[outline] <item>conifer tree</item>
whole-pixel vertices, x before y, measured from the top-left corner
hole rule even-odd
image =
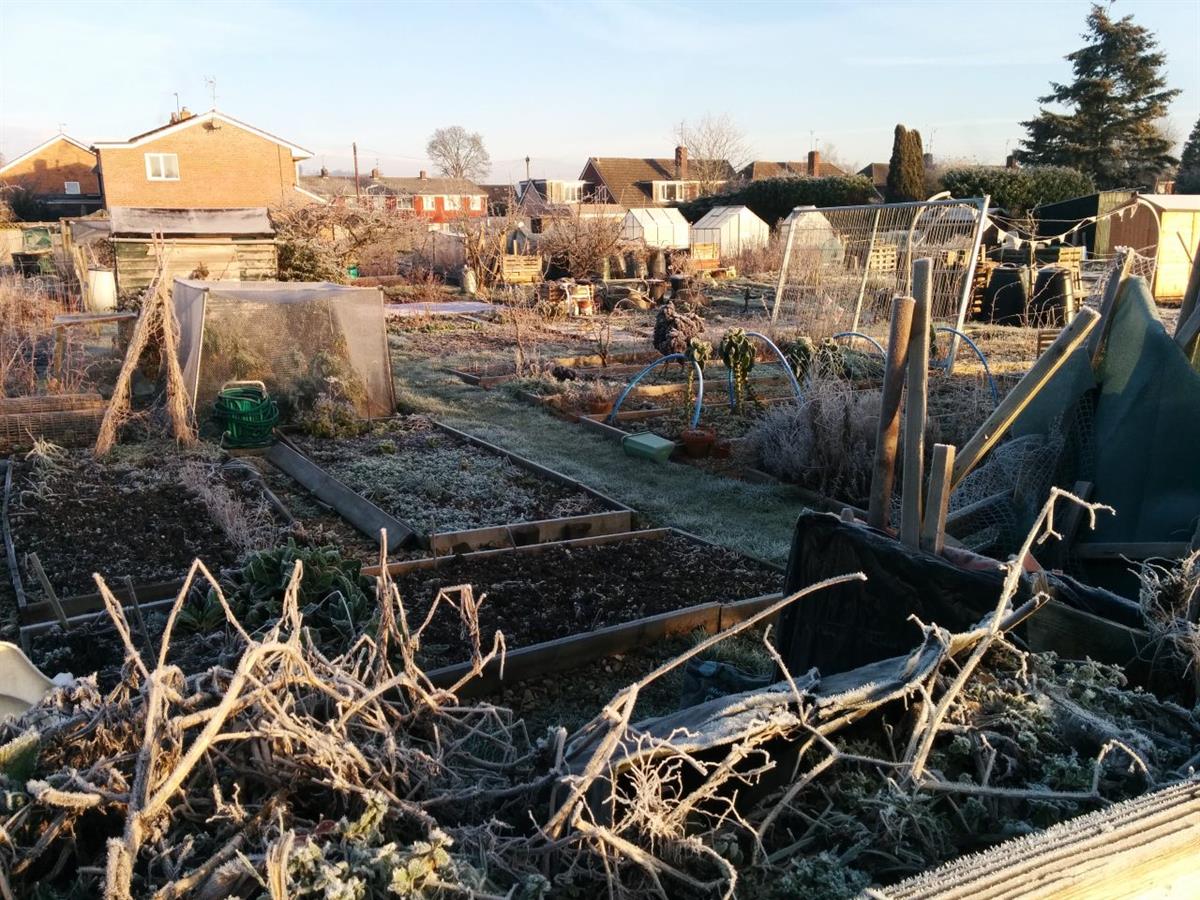
[[[1055,105],[1055,110],[1042,107],[1036,117],[1022,123],[1028,133],[1016,155],[1021,163],[1035,165],[1058,165],[1072,167],[1092,176],[1099,188],[1152,186],[1155,177],[1171,169],[1177,161],[1170,155],[1171,143],[1160,124],[1178,90],[1167,88],[1163,70],[1166,55],[1156,50],[1157,42],[1153,34],[1127,16],[1114,21],[1103,6],[1094,3],[1088,16],[1084,47],[1065,56],[1072,65],[1074,78],[1069,84],[1051,83],[1051,91],[1038,102]]]
[[[1175,193],[1179,194],[1192,193],[1200,193],[1200,119],[1198,119],[1191,132],[1183,148],[1180,159],[1180,163],[1175,185]]]
[[[924,199],[925,189],[924,156],[919,131],[907,129],[899,123],[895,129],[892,155],[890,160],[886,191],[887,202],[904,202]]]

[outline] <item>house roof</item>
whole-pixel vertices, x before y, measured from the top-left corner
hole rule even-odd
[[[781,162],[755,160],[742,169],[741,174],[749,180],[759,180],[769,178],[793,176],[808,176],[808,163],[804,161],[785,161]],[[821,160],[818,164],[817,177],[828,177],[846,175],[845,171],[835,164]]]
[[[267,140],[288,148],[294,160],[304,160],[312,157],[312,153],[290,142],[234,118],[215,109],[193,115],[181,121],[167,124],[135,136],[126,141],[95,142],[94,147],[99,149],[133,148],[201,124],[216,121],[224,122],[249,132]]]
[[[210,209],[176,209],[121,207],[110,207],[111,231],[114,236],[131,235],[224,235],[236,236],[273,235],[274,231],[265,207]]]
[[[486,196],[488,192],[478,185],[466,179],[447,178],[391,177],[372,178],[359,176],[359,188],[364,193],[388,196],[455,195],[477,195]],[[300,177],[300,187],[325,198],[355,194],[355,180],[353,176],[318,175]]]
[[[591,157],[580,178],[585,181],[588,168],[592,168],[607,189],[613,203],[629,207],[653,205],[651,181],[676,181],[674,158],[609,158]],[[689,166],[716,164],[720,169],[721,180],[731,180],[736,175],[728,161],[704,161],[690,160]]]
[[[64,141],[86,152],[92,152],[91,148],[86,144],[63,133],[59,133],[31,149],[0,166],[0,174],[33,156],[45,149],[60,141]]]
[[[890,168],[890,163],[871,163],[860,170],[857,174],[868,177],[874,185],[878,186],[886,184]]]

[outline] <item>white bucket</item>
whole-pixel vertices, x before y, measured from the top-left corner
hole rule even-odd
[[[109,269],[89,268],[87,275],[88,289],[88,295],[90,299],[90,312],[107,312],[115,310],[117,306],[117,300],[114,271]]]

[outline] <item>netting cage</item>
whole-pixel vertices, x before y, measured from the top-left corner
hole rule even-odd
[[[772,319],[778,324],[820,338],[886,321],[893,297],[910,295],[912,262],[924,258],[933,259],[932,318],[944,322],[963,323],[986,219],[987,198],[822,208],[797,208],[780,226],[787,239]]]
[[[180,329],[180,363],[197,418],[204,422],[224,384],[239,381],[261,381],[279,406],[283,423],[293,420],[332,388],[364,418],[391,416],[395,406],[382,293],[378,288],[357,288],[328,283],[254,282],[209,282],[174,279],[173,302]]]

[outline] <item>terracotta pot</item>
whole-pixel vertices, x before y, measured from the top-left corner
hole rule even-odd
[[[591,414],[601,414],[609,412],[611,408],[611,401],[604,399],[593,399],[588,404],[588,409]]]
[[[733,445],[731,441],[727,439],[718,439],[713,446],[712,454],[714,458],[721,459],[728,459],[732,457]]]
[[[701,427],[696,429],[689,428],[682,431],[679,438],[683,444],[685,452],[690,458],[702,458],[708,456],[711,452],[716,439],[715,432],[708,428]]]

